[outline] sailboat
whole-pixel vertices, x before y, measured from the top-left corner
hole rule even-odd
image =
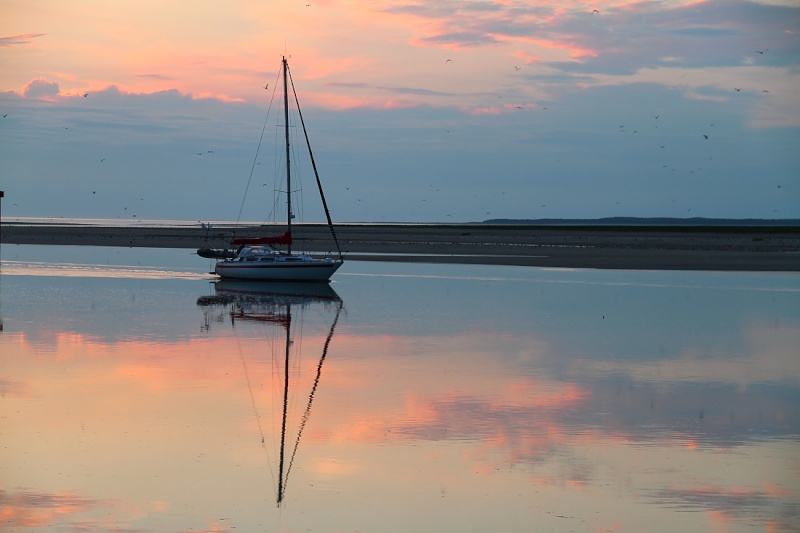
[[[218,258],[213,272],[222,278],[250,280],[327,282],[343,263],[343,257],[330,215],[314,160],[293,82],[291,86],[303,130],[310,159],[330,231],[338,253],[337,257],[316,258],[304,253],[292,253],[292,224],[295,217],[292,204],[292,180],[290,158],[289,113],[289,83],[291,79],[287,59],[282,57],[282,66],[285,151],[286,163],[285,184],[286,206],[287,210],[286,231],[281,235],[250,238],[232,238],[233,249],[224,250],[200,249],[197,253],[203,257]],[[286,246],[285,250],[280,250],[275,246]]]
[[[285,282],[260,282],[229,280],[220,280],[215,283],[215,294],[198,297],[197,305],[204,309],[206,317],[206,328],[210,327],[212,310],[221,308],[229,313],[231,326],[235,328],[237,322],[258,323],[270,328],[275,336],[269,344],[272,350],[273,364],[276,371],[276,392],[281,397],[279,447],[276,454],[277,480],[276,503],[280,508],[284,500],[287,484],[303,433],[310,418],[312,406],[335,329],[344,305],[342,300],[329,284],[316,284]],[[305,311],[313,307],[335,313],[327,331],[315,369],[313,383],[310,388],[301,417],[295,416],[290,424],[290,404],[297,395],[294,391],[300,384],[290,384],[290,377],[300,375],[297,365],[290,360],[301,356],[300,347],[309,347],[295,336],[304,330],[303,322]],[[293,445],[288,438],[294,432],[288,428],[296,422],[298,426]],[[250,380],[244,355],[241,356],[245,374],[249,388]],[[255,397],[251,389],[250,393],[255,408]],[[265,438],[262,430],[261,441],[263,446]],[[259,419],[258,426],[261,432],[261,423]]]

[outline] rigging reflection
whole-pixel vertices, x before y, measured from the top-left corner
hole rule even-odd
[[[279,508],[282,504],[287,483],[300,441],[310,416],[312,406],[332,338],[343,308],[343,301],[328,284],[318,284],[283,282],[261,282],[222,280],[214,283],[214,294],[199,297],[196,304],[204,310],[203,330],[208,331],[214,322],[221,322],[226,314],[230,317],[230,326],[235,329],[238,322],[259,323],[269,327],[274,336],[270,343],[273,363],[280,373],[281,409],[280,443],[278,448],[277,485],[276,501]],[[287,437],[290,402],[290,378],[294,358],[299,358],[305,312],[312,307],[330,311],[331,318],[316,366],[315,373],[292,447],[287,451]],[[264,444],[264,436],[257,410],[246,361],[240,351],[245,375],[261,435],[261,443]]]

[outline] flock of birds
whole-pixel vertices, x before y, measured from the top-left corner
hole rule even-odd
[[[129,207],[126,205],[121,205],[121,213],[132,218],[137,218],[137,215],[132,213],[128,216]],[[213,154],[214,150],[197,151],[197,156]],[[690,169],[687,169],[689,173],[693,174],[704,169],[701,167],[695,167]],[[516,105],[515,108],[521,110],[539,106],[524,105]],[[677,168],[663,163],[662,168],[675,172]],[[756,54],[763,55],[769,51],[769,47],[762,50],[755,50]],[[710,133],[701,133],[702,138],[707,141],[711,139]],[[619,125],[619,133],[627,133],[624,125]],[[593,9],[590,15],[596,15],[600,14],[599,9]],[[657,144],[659,149],[664,150],[668,146],[665,144]],[[738,93],[742,91],[743,87],[733,87],[733,90]],[[514,69],[518,72],[523,68],[515,64]],[[661,114],[654,114],[654,120],[657,122]],[[444,63],[449,63],[453,62],[453,58],[447,58]],[[85,98],[89,97],[89,93],[83,93],[81,97]],[[543,111],[548,110],[547,106],[542,106],[539,108]],[[8,118],[9,114],[6,113],[1,116],[4,119]],[[633,130],[631,134],[639,134],[639,130]],[[99,163],[104,163],[107,158],[101,158]],[[92,190],[91,195],[97,195],[97,190]],[[268,89],[270,84],[266,84],[263,88]],[[448,129],[444,131],[449,134],[452,130]],[[765,88],[762,93],[770,93]],[[349,186],[344,189],[350,191]],[[542,208],[546,207],[546,204],[542,204]],[[65,130],[70,128],[64,125]],[[144,201],[144,198],[140,198],[139,201]],[[307,8],[311,4],[306,4]],[[708,126],[713,127],[713,123]],[[487,216],[491,212],[486,212]],[[713,159],[713,156],[707,159]],[[450,213],[446,216],[452,216]],[[654,128],[658,128],[657,124]],[[358,201],[362,201],[359,197]],[[690,207],[687,211],[691,211]],[[17,204],[12,204],[16,206]]]
[[[116,215],[116,218],[120,218],[123,216],[137,219],[138,215],[132,212],[128,213],[130,209],[129,205],[120,204],[120,209],[119,214]],[[204,152],[198,152],[197,155],[200,156],[206,154],[213,154],[214,150],[207,150]],[[98,193],[98,189],[91,189],[91,196],[96,196]],[[105,163],[107,159],[104,157],[99,159],[99,163]],[[4,113],[2,116],[3,120],[9,117],[9,113]],[[83,93],[81,97],[87,98],[90,93]],[[145,201],[145,197],[141,197],[137,200],[141,202]],[[69,130],[69,126],[63,126],[63,130]],[[19,203],[14,203],[11,205],[18,207]],[[119,195],[113,200],[120,200]]]
[[[514,108],[518,110],[523,110],[537,107],[543,111],[549,110],[547,106],[521,105],[515,105]],[[694,174],[703,170],[703,167],[696,166],[693,166],[682,169],[689,174]],[[663,169],[673,172],[679,171],[678,167],[665,164],[661,165]],[[702,137],[702,140],[707,141],[711,140],[711,133],[699,133],[698,135]],[[762,50],[755,50],[756,54],[763,55],[769,51],[769,47]],[[627,133],[624,125],[619,125],[619,133]],[[667,149],[667,145],[658,143],[656,146],[661,150]],[[661,115],[659,112],[652,117],[657,122]],[[742,91],[742,87],[733,87],[734,91],[738,93]],[[514,68],[516,72],[522,71],[522,67],[515,65]],[[595,9],[590,13],[593,15],[600,14],[599,10]],[[445,59],[445,64],[453,62],[452,58]],[[450,134],[454,130],[445,129],[445,134]],[[630,134],[640,134],[639,130],[633,130]],[[762,93],[769,93],[769,90],[763,88]],[[691,212],[692,208],[688,207],[686,212]],[[713,128],[715,124],[711,123],[708,127]],[[714,156],[708,156],[708,160],[712,160]],[[548,204],[542,204],[541,207],[545,208]],[[778,213],[777,208],[772,213]],[[779,190],[781,185],[776,185]],[[487,216],[492,213],[486,212]],[[653,126],[658,129],[658,125]]]

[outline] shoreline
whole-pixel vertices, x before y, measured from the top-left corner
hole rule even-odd
[[[581,226],[469,225],[400,225],[361,224],[336,226],[336,234],[345,260],[508,265],[559,268],[800,272],[800,228],[750,226],[734,227]],[[194,226],[112,226],[4,223],[0,229],[0,244],[63,245],[195,249],[205,247],[224,247],[233,231],[231,226],[208,227]],[[327,226],[319,224],[293,225],[295,248],[322,253],[337,253]],[[249,237],[282,232],[284,228],[256,226],[236,227],[237,237]]]

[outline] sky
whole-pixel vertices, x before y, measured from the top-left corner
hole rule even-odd
[[[472,222],[495,219],[642,217],[800,218],[800,0],[521,1],[365,0],[186,1],[126,0],[0,0],[0,185],[3,217],[37,217],[262,221],[273,211],[277,163],[271,162],[275,107],[272,103],[282,56],[287,56],[332,218],[339,222]],[[304,199],[301,222],[325,220],[312,188],[313,172],[301,171]]]

